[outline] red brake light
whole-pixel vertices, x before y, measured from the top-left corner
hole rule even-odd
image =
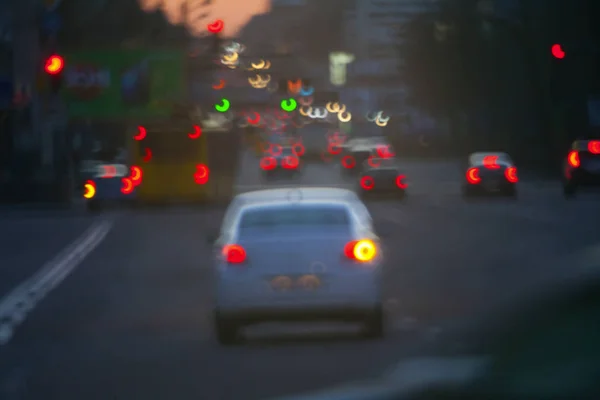
[[[124,177],[126,178],[122,178],[122,183],[121,192],[124,194],[128,194],[132,193],[135,186],[131,178]]]
[[[230,264],[240,264],[246,261],[246,253],[245,249],[241,246],[236,244],[228,244],[223,247],[222,254],[226,262]]]
[[[267,156],[261,159],[260,163],[260,167],[265,171],[274,169],[276,167],[277,163],[275,157]]]
[[[478,168],[472,167],[474,168],[470,168],[467,170],[466,177],[467,181],[471,184],[476,184],[480,182],[481,180],[479,176],[479,172]]]
[[[498,158],[498,156],[485,156],[483,159],[483,166],[489,169],[497,169],[500,167],[497,162]]]
[[[287,169],[294,169],[298,168],[299,164],[299,160],[298,157],[292,156],[286,156],[282,161],[282,166]]]
[[[270,152],[273,156],[277,156],[281,154],[283,150],[282,146],[278,144],[272,144],[270,148]]]
[[[206,184],[208,181],[210,172],[208,167],[203,164],[199,164],[196,166],[196,170],[194,174],[194,179],[195,183],[200,185],[202,184]]]
[[[356,163],[354,157],[350,156],[351,155],[347,155],[343,157],[341,161],[343,167],[347,169],[349,169],[354,168],[354,167]]]
[[[337,155],[341,153],[342,149],[338,144],[337,142],[333,142],[328,144],[328,152],[332,155]]]
[[[408,186],[404,181],[406,178],[406,176],[405,175],[398,175],[396,179],[396,185],[401,189],[407,189],[407,185]]]
[[[369,166],[373,168],[378,168],[381,164],[381,160],[376,157],[377,156],[371,155],[370,155],[367,162],[368,162]]]
[[[133,140],[139,141],[143,140],[146,137],[147,133],[147,132],[145,128],[141,126],[138,126],[138,134],[133,137],[135,139]]]
[[[574,151],[576,150],[569,152],[567,159],[570,166],[576,168],[580,166],[580,161],[578,151]]]
[[[505,170],[505,176],[507,180],[508,181],[512,183],[516,183],[518,182],[517,169],[516,167],[510,167]]]
[[[361,240],[357,240],[349,242],[344,248],[344,252],[345,256],[353,260],[361,262],[370,262],[376,257],[378,253],[376,244],[372,240],[366,239]]]
[[[131,168],[130,166],[130,176],[132,181],[135,186],[137,186],[141,183],[143,175],[142,169],[140,167],[136,166],[132,166]]]
[[[368,176],[363,176],[360,181],[360,183],[361,187],[365,190],[371,190],[374,186],[374,181],[372,177]]]
[[[593,154],[600,154],[600,141],[594,140],[588,142],[588,151]]]
[[[297,143],[293,145],[292,149],[295,155],[299,157],[303,155],[305,153],[305,149],[302,143]]]

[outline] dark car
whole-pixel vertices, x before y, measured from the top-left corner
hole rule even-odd
[[[468,163],[465,174],[465,180],[463,184],[462,191],[464,197],[470,197],[487,194],[501,195],[513,197],[517,197],[517,185],[518,179],[516,166],[508,154],[499,152],[477,152],[470,155],[468,159]]]
[[[600,187],[600,140],[579,140],[574,142],[571,150],[568,154],[565,160],[563,182],[563,192],[566,197],[573,197],[580,188],[595,187]]]
[[[340,160],[343,172],[349,174],[353,174],[360,173],[362,164],[371,159],[394,154],[390,145],[380,138],[356,138],[348,141],[343,148]]]
[[[407,180],[405,175],[398,166],[394,159],[379,159],[373,158],[364,162],[361,168],[358,178],[360,196],[364,199],[369,198],[392,198],[401,199],[405,197],[407,189]]]
[[[292,147],[281,147],[281,149],[273,154],[266,153],[260,161],[260,166],[263,172],[263,176],[268,180],[282,178],[284,179],[295,178],[301,174],[301,162],[299,157],[297,156]]]

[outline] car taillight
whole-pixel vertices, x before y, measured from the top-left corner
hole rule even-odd
[[[287,156],[283,158],[282,163],[283,168],[288,169],[294,169],[298,168],[299,164],[299,160],[298,157],[292,156]]]
[[[501,166],[497,163],[498,157],[499,156],[495,156],[489,155],[483,158],[483,164],[485,168],[492,169],[499,169],[500,167]]]
[[[401,189],[407,189],[408,184],[403,181],[407,178],[406,177],[405,175],[398,175],[396,179],[396,185]]]
[[[374,181],[372,177],[368,176],[363,176],[360,181],[360,183],[361,187],[365,190],[369,190],[373,189],[374,185]]]
[[[580,160],[578,151],[574,151],[576,150],[569,152],[567,159],[570,166],[576,168],[580,166]]]
[[[381,166],[381,160],[375,156],[374,155],[370,155],[367,161],[370,167],[375,168],[377,168]]]
[[[305,154],[305,149],[302,143],[297,143],[293,145],[292,150],[296,156],[300,157]]]
[[[84,185],[84,192],[83,197],[87,199],[90,199],[94,197],[96,193],[96,187],[95,182],[91,180],[87,180]]]
[[[510,167],[505,169],[505,176],[508,182],[509,181],[511,183],[516,183],[518,182],[517,169],[516,167]]]
[[[246,258],[246,253],[245,249],[241,246],[236,244],[228,244],[223,247],[222,252],[223,257],[226,262],[230,264],[240,264],[245,262]]]
[[[141,183],[143,175],[142,169],[140,167],[136,166],[132,166],[131,168],[130,166],[130,178],[135,186],[137,186]]]
[[[333,155],[337,155],[341,153],[342,149],[342,148],[337,142],[333,142],[328,144],[328,150],[329,154]]]
[[[196,167],[196,170],[194,174],[194,180],[196,184],[202,185],[207,183],[208,182],[210,170],[209,169],[206,165],[202,164],[198,164]]]
[[[470,168],[467,170],[466,177],[467,181],[471,184],[477,184],[481,181],[478,168],[472,167],[474,168]]]
[[[354,168],[355,164],[355,162],[354,157],[350,156],[351,155],[347,155],[343,157],[341,161],[343,167],[347,169],[349,169]]]
[[[271,155],[276,156],[278,156],[282,154],[283,148],[281,145],[277,144],[272,144],[270,148],[270,151]]]
[[[353,260],[361,262],[369,262],[373,260],[377,255],[377,246],[372,240],[366,239],[361,240],[357,240],[349,242],[344,248],[344,252],[345,256]]]
[[[588,151],[592,154],[600,155],[600,141],[596,140],[593,140],[588,142]]]
[[[131,178],[124,177],[122,180],[121,192],[126,195],[132,193],[134,189],[135,186]]]
[[[260,162],[260,166],[262,169],[266,171],[271,170],[275,168],[277,164],[277,161],[275,157],[274,157],[266,156],[268,157],[263,157]]]

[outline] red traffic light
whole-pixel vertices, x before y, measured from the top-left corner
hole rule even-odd
[[[64,59],[61,57],[57,55],[53,55],[47,58],[45,65],[45,71],[49,74],[54,75],[58,74],[63,70],[64,66]]]
[[[551,50],[553,57],[559,59],[564,59],[565,57],[565,53],[560,44],[554,44],[553,46],[552,44]]]

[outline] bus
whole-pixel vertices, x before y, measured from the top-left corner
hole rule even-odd
[[[133,165],[140,166],[142,176],[136,189],[135,199],[137,204],[193,203],[200,204],[222,199],[227,201],[233,196],[234,178],[238,159],[239,141],[230,127],[204,123],[195,123],[189,120],[179,122],[171,121],[156,122],[142,126],[131,127],[133,134],[130,143],[130,150]]]

